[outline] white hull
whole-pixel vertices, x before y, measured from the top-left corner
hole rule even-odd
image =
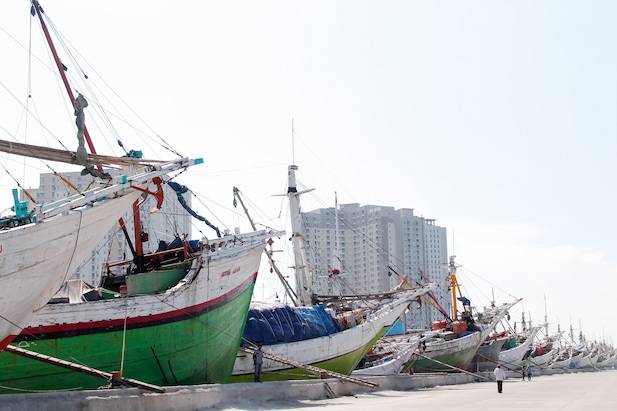
[[[136,191],[131,191],[121,197],[104,201],[92,206],[83,206],[64,215],[57,215],[38,223],[17,227],[0,233],[0,315],[0,349],[4,348],[32,319],[34,310],[47,303],[64,281],[69,279],[79,266],[89,257],[91,253],[118,220],[142,194]]]
[[[572,361],[571,357],[567,359],[559,361],[554,361],[550,366],[550,368],[559,368],[564,369],[569,368]]]
[[[411,343],[404,346],[402,346],[396,356],[390,360],[380,364],[370,367],[353,371],[351,375],[372,376],[376,376],[395,375],[399,374],[405,365],[411,358],[418,348],[416,344]]]
[[[612,361],[612,358],[608,357],[610,358],[605,359],[607,360],[597,362],[596,367],[601,368],[605,368],[610,366]]]
[[[571,361],[569,365],[570,368],[578,368],[580,362],[584,355],[580,354],[579,355],[571,357]]]
[[[187,275],[174,287],[161,294],[132,296],[121,299],[111,299],[69,304],[48,304],[39,311],[29,325],[34,333],[43,333],[57,325],[62,324],[64,328],[81,329],[87,323],[115,324],[124,322],[126,316],[128,326],[145,322],[157,316],[163,316],[178,312],[197,312],[206,304],[215,300],[224,298],[235,290],[242,289],[255,280],[261,259],[264,243],[268,237],[262,232],[258,232],[251,238],[238,235],[237,237],[243,239],[242,245],[230,245],[213,252],[204,251],[208,255],[195,258]],[[223,242],[223,239],[217,239],[217,243]]]
[[[535,336],[539,331],[541,327],[534,327],[531,331],[527,339],[522,343],[515,347],[511,349],[500,352],[499,357],[499,362],[503,364],[507,368],[517,368],[521,366],[521,362],[526,353],[531,349]]]
[[[589,354],[581,358],[576,362],[575,367],[578,368],[583,368],[592,367],[592,358],[591,354]]]
[[[558,350],[557,349],[553,349],[547,353],[543,355],[530,358],[530,365],[539,366],[537,367],[542,367],[546,365],[551,361]]]
[[[315,364],[351,353],[366,346],[397,319],[404,312],[410,301],[427,292],[431,288],[424,287],[416,290],[409,291],[403,296],[385,305],[369,316],[366,321],[359,325],[331,335],[295,342],[263,346],[263,351],[284,358],[293,360],[302,364]],[[240,375],[253,374],[254,368],[252,356],[242,353],[238,353],[233,372],[234,376]],[[264,373],[288,369],[292,367],[264,358],[262,368]]]
[[[493,318],[488,324],[481,326],[481,330],[449,341],[438,340],[426,343],[426,347],[422,353],[426,357],[431,358],[435,358],[450,354],[455,354],[467,351],[474,351],[467,361],[471,362],[479,347],[486,339],[495,327],[498,322],[505,316],[508,310],[521,300],[502,305],[504,306],[494,308]],[[466,368],[469,364],[464,365]]]
[[[448,341],[427,342],[425,351],[421,353],[427,357],[432,358],[455,353],[474,348],[477,349],[484,340],[491,330],[487,328],[481,331],[476,332]]]

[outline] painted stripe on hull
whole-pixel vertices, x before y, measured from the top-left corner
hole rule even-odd
[[[210,309],[193,319],[187,319],[127,330],[124,371],[124,376],[159,385],[182,384],[225,383],[229,381],[245,324],[254,285],[251,281],[237,297]],[[0,385],[25,390],[39,390],[94,389],[105,384],[103,380],[15,355],[3,351],[0,355]],[[110,331],[92,334],[19,343],[25,348],[38,352],[81,363],[107,371],[119,370],[123,331]],[[13,391],[0,389],[1,393],[9,393]]]
[[[223,295],[216,298],[194,306],[172,310],[163,313],[140,317],[135,317],[127,319],[127,329],[132,329],[157,325],[189,319],[214,309],[227,303],[245,291],[247,287],[255,282],[257,273],[255,273],[245,280],[242,284]],[[31,327],[26,328],[23,333],[16,338],[16,341],[27,341],[54,338],[59,338],[72,336],[114,331],[123,330],[124,326],[124,319],[117,319],[115,320],[73,323],[71,324],[60,324],[47,326]]]
[[[15,335],[10,335],[0,341],[0,351],[4,350],[16,337]]]

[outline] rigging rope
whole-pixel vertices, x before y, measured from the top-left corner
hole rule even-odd
[[[203,222],[211,228],[216,232],[218,237],[222,237],[219,228],[215,226],[208,220],[190,208],[183,196],[183,194],[190,191],[188,187],[172,181],[168,181],[167,183],[176,193],[178,201],[183,207],[187,212],[195,218]]]
[[[54,32],[61,45],[67,53],[69,57],[86,80],[89,78],[71,51],[71,49],[86,63],[99,78],[106,87],[149,129],[160,141],[158,144],[163,148],[171,152],[179,157],[183,157],[180,153],[173,148],[167,141],[153,130],[138,113],[127,104],[115,90],[111,87],[85,58],[57,28],[47,13],[44,13],[44,17]],[[88,84],[90,82],[84,82],[84,83],[92,95],[93,94],[97,104],[103,113],[102,117],[109,123],[115,133],[115,129],[105,111]]]

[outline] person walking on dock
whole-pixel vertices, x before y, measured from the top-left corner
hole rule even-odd
[[[254,371],[254,381],[257,382],[261,382],[261,373],[263,361],[263,353],[261,349],[263,345],[259,344],[258,344],[256,349],[255,349],[253,353]]]
[[[498,393],[502,393],[503,387],[503,382],[506,378],[506,375],[504,371],[501,367],[501,365],[496,365],[498,366],[494,369],[494,373],[495,379],[497,383]]]
[[[528,381],[531,381],[532,374],[532,370],[530,366],[527,366],[526,372]]]

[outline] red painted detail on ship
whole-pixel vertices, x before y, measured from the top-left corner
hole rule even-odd
[[[197,305],[145,316],[131,317],[127,319],[127,326],[136,325],[144,325],[150,323],[156,323],[162,321],[168,321],[188,315],[202,313],[210,308],[224,303],[231,300],[245,290],[247,286],[256,281],[257,275],[256,271],[238,286],[224,294],[216,298]],[[97,328],[111,328],[124,325],[124,318],[117,319],[65,324],[58,324],[46,326],[30,327],[23,330],[22,335],[50,334],[72,332],[82,330],[91,330]]]
[[[16,337],[16,335],[10,335],[1,341],[0,342],[0,351],[4,350]]]

